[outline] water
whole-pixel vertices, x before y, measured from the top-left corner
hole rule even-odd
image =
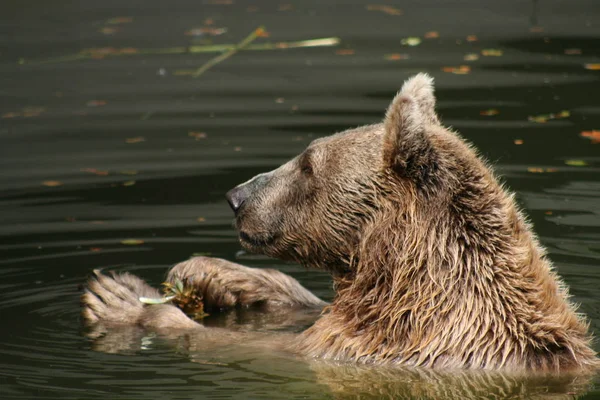
[[[435,76],[441,118],[475,144],[518,196],[557,267],[597,333],[600,328],[600,145],[580,133],[600,129],[599,71],[583,65],[600,63],[600,8],[595,1],[411,2],[406,4],[317,1],[127,1],[31,1],[5,2],[0,19],[0,266],[0,396],[5,399],[46,398],[359,398],[400,397],[405,398],[530,397],[587,392],[584,398],[600,398],[600,392],[587,383],[552,380],[520,380],[477,374],[434,375],[431,371],[408,371],[306,362],[281,355],[240,348],[205,349],[194,337],[160,338],[131,327],[94,341],[79,323],[79,287],[94,267],[133,271],[157,285],[169,266],[196,253],[207,253],[257,267],[276,267],[289,274],[327,301],[333,296],[328,275],[260,257],[241,256],[223,193],[257,173],[273,168],[303,149],[313,138],[380,119],[386,106],[405,78],[421,70]],[[196,78],[177,71],[199,68],[218,53],[184,52],[185,46],[236,43],[264,24],[271,37],[257,39],[253,44],[339,37],[339,46],[239,52]],[[208,324],[266,330],[270,327],[255,314],[229,315],[207,320]],[[527,118],[569,110],[569,115],[539,123]],[[413,47],[400,44],[407,37],[421,37],[421,43]],[[105,49],[87,52],[96,58],[71,58],[83,49]],[[441,70],[463,65],[463,75]],[[127,238],[144,242],[134,245],[122,244]],[[478,54],[478,60],[463,60],[466,54]],[[102,53],[129,53],[99,58]]]

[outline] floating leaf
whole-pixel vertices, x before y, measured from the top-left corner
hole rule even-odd
[[[227,32],[227,28],[223,27],[224,28],[202,27],[200,28],[194,28],[189,30],[185,32],[185,35],[190,36],[196,36],[194,37],[207,35],[210,36],[219,36]]]
[[[94,252],[98,252],[102,250],[102,248],[97,247],[96,247],[89,248],[89,251]]]
[[[503,51],[499,49],[484,49],[480,51],[483,56],[492,56],[496,57],[501,56],[503,55]]]
[[[593,130],[589,131],[582,131],[579,136],[590,139],[592,144],[596,144],[600,143],[600,130]]]
[[[241,146],[237,146],[232,149],[236,152],[238,152],[242,151],[242,147]]]
[[[124,245],[132,245],[132,246],[144,244],[144,241],[139,239],[125,239],[120,241],[120,243]]]
[[[203,217],[199,217],[196,219],[198,220],[196,221],[201,223],[206,221],[207,220]]]
[[[527,170],[528,172],[533,173],[543,173],[544,171],[544,169],[543,168],[535,167],[528,167]]]
[[[421,43],[421,39],[418,37],[406,37],[408,38],[404,38],[401,40],[401,44],[406,46],[410,46],[412,47],[417,46]]]
[[[580,55],[582,54],[582,50],[579,48],[568,48],[564,50],[564,54],[569,55]]]
[[[556,168],[546,168],[546,169],[538,167],[528,167],[527,170],[528,172],[533,173],[553,173],[558,171],[558,169]]]
[[[367,4],[366,9],[370,11],[380,11],[385,13],[389,15],[399,16],[403,14],[403,11],[394,7],[387,5],[368,5]]]
[[[99,28],[99,32],[106,35],[112,35],[118,32],[119,30],[119,28],[113,27],[104,27],[100,29]]]
[[[521,145],[525,142],[521,139],[515,139],[514,142],[515,145]]]
[[[440,37],[439,32],[435,31],[429,31],[424,34],[424,38],[429,39],[438,38]]]
[[[407,54],[395,53],[391,53],[393,54],[388,54],[383,57],[387,60],[393,61],[409,59],[411,57]]]
[[[584,68],[590,70],[600,70],[600,63],[587,63],[589,64],[584,64]]]
[[[195,138],[197,140],[203,139],[207,137],[207,134],[204,132],[198,132],[194,131],[192,132],[188,132],[188,136]]]
[[[125,142],[129,144],[133,144],[143,142],[145,142],[145,138],[140,136],[139,137],[127,138]]]
[[[60,181],[54,180],[47,180],[42,182],[43,185],[49,187],[54,187],[61,186],[64,184]]]
[[[285,98],[281,97],[277,98],[276,97],[275,101],[277,104],[281,104],[285,102]]]
[[[557,113],[545,114],[533,116],[529,116],[528,119],[531,122],[541,123],[545,123],[550,120],[558,119],[562,119],[570,117],[570,111],[566,110],[564,110]]]
[[[336,56],[337,55],[353,55],[355,54],[355,50],[351,49],[339,49],[335,51]]]
[[[91,173],[95,175],[101,176],[105,176],[109,175],[109,171],[105,170],[100,170],[93,168],[83,168],[79,170],[82,172],[84,172]]]
[[[136,184],[136,181],[134,180],[129,180],[131,181],[127,181],[123,182],[122,186],[127,187],[132,186]]]
[[[478,41],[478,37],[475,35],[468,35],[466,38],[467,41],[469,42],[473,42]]]
[[[18,112],[9,112],[2,114],[2,118],[6,118],[25,117],[27,118],[40,116],[42,113],[46,111],[46,107],[32,106],[28,106],[23,108]]]
[[[444,67],[443,66],[442,71],[460,75],[467,74],[471,72],[471,67],[467,65],[460,65],[462,66],[454,67]]]
[[[258,31],[257,36],[262,38],[266,38],[270,37],[270,33],[265,29],[261,29],[263,30]]]
[[[475,53],[467,53],[469,54],[465,54],[464,59],[466,61],[474,61],[479,59],[479,55]]]
[[[586,166],[589,164],[585,161],[581,160],[565,160],[565,164],[570,166],[581,167]]]
[[[480,115],[485,116],[494,116],[499,114],[499,111],[496,109],[490,109],[486,110],[480,111]]]

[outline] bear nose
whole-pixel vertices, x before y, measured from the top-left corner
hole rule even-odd
[[[248,197],[247,190],[242,186],[237,186],[226,193],[226,198],[230,206],[236,214]]]

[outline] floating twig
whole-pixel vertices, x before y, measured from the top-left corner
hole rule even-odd
[[[261,26],[256,29],[249,35],[241,41],[234,47],[228,51],[210,60],[196,70],[192,75],[192,77],[197,78],[209,69],[231,57],[239,51],[247,46],[251,43],[257,38],[266,30]]]
[[[107,48],[85,49],[76,54],[56,57],[37,61],[29,61],[20,58],[17,62],[21,65],[38,65],[52,63],[70,62],[82,60],[95,59],[101,59],[109,57],[122,56],[149,55],[177,54],[218,53],[231,51],[239,46],[235,44],[224,44],[220,45],[199,45],[152,49],[129,49]],[[237,51],[248,50],[257,51],[290,49],[297,48],[326,47],[338,46],[341,40],[337,37],[329,37],[288,42],[251,43],[243,48],[238,48]]]

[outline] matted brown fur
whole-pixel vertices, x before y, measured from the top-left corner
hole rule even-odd
[[[438,368],[461,368],[562,373],[594,370],[598,365],[585,318],[577,313],[567,291],[514,200],[470,146],[455,133],[443,127],[435,113],[432,78],[422,73],[408,80],[389,106],[383,123],[358,128],[314,141],[302,154],[272,172],[258,176],[229,193],[242,245],[247,249],[330,271],[334,276],[335,299],[311,328],[280,345],[292,352],[306,356],[363,363],[392,364]],[[256,270],[219,260],[200,257],[178,265],[170,272],[170,279],[192,277],[211,306],[222,308],[260,304],[268,309],[291,307],[321,307],[325,305],[292,278],[276,271]],[[124,279],[103,277],[91,282],[84,298],[84,316],[89,322],[124,320],[129,308],[113,300],[110,293],[128,291]],[[134,324],[162,326],[180,319],[154,314],[130,319]]]

